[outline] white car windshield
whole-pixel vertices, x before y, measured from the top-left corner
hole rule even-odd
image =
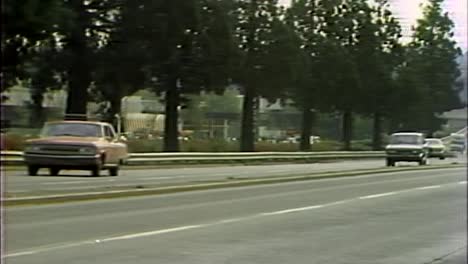
[[[414,144],[419,145],[423,144],[423,140],[421,136],[415,135],[394,135],[391,137],[390,144]]]
[[[71,123],[55,123],[53,124],[47,124],[42,131],[41,135],[45,137],[56,136],[66,136],[87,137],[100,137],[102,134],[100,126],[95,124]]]

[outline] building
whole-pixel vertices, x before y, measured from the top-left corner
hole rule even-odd
[[[459,109],[455,109],[444,113],[440,115],[440,119],[446,120],[445,130],[452,132],[455,132],[460,130],[466,127],[467,126],[467,122],[468,114],[467,115],[468,108],[464,107],[466,108]]]

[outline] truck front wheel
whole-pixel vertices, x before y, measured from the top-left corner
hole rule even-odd
[[[391,160],[393,159],[388,159],[387,157],[386,161],[386,165],[387,167],[391,167],[395,166],[395,161]]]

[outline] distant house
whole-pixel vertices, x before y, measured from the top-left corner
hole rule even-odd
[[[441,119],[446,120],[446,129],[453,132],[459,131],[467,126],[467,122],[468,114],[467,115],[468,108],[464,107],[466,108],[452,110],[444,113],[440,116]]]

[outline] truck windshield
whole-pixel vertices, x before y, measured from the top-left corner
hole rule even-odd
[[[46,124],[42,131],[41,135],[44,137],[57,136],[66,136],[87,137],[100,137],[102,133],[99,125],[92,124],[74,123],[55,123],[53,124]]]
[[[423,144],[423,140],[421,136],[415,135],[393,135],[391,138],[390,143],[393,144],[416,144],[418,145]]]

